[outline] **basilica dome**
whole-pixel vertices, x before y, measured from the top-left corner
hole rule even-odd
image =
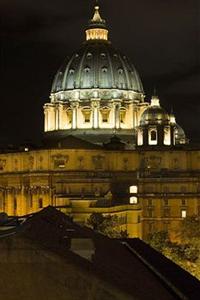
[[[120,53],[112,47],[111,43],[100,40],[96,41],[92,40],[85,43],[80,50],[73,54],[69,60],[61,67],[55,77],[52,88],[52,94],[61,91],[76,89],[89,89],[94,88],[107,89],[111,89],[132,90],[136,92],[142,93],[143,91],[142,83],[136,70],[127,57]]]
[[[129,91],[133,91],[137,93],[143,93],[143,87],[139,76],[135,68],[126,56],[122,54],[112,46],[108,38],[108,32],[105,21],[101,17],[99,13],[99,7],[95,6],[95,13],[93,17],[90,21],[86,30],[86,40],[83,44],[82,47],[69,58],[58,71],[53,82],[52,89],[52,93],[77,89],[91,89],[95,88],[104,89],[117,89]]]
[[[86,38],[79,50],[75,52],[66,60],[55,76],[52,86],[50,98],[50,103],[45,103],[44,108],[44,113],[45,117],[44,128],[46,138],[48,139],[72,135],[94,144],[105,145],[109,143],[113,136],[117,136],[129,148],[135,144],[135,134],[141,112],[146,105],[144,101],[144,96],[143,87],[139,76],[135,68],[127,57],[113,47],[108,38],[108,29],[105,21],[101,16],[99,10],[99,6],[95,6],[94,13],[85,30]]]

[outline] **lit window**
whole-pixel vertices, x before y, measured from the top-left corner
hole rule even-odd
[[[148,141],[149,145],[157,145],[158,142],[157,137],[157,131],[155,127],[155,129],[153,128],[154,129],[149,129],[148,136]]]
[[[103,123],[107,123],[109,119],[110,109],[106,107],[101,109],[102,121]]]
[[[89,123],[90,121],[90,113],[86,114],[85,115],[85,123]]]
[[[130,202],[129,200],[130,204],[137,204],[138,202],[138,198],[134,196],[132,197],[130,197]]]
[[[186,210],[181,210],[181,216],[182,218],[186,218],[187,214]]]
[[[87,108],[83,108],[82,113],[83,111],[84,121],[85,123],[89,123],[90,121],[91,113],[91,109],[88,107],[89,108],[85,107]]]
[[[131,194],[132,193],[137,193],[138,191],[138,187],[136,186],[130,186],[129,190]]]

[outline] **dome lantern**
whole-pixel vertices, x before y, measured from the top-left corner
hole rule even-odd
[[[86,41],[95,40],[109,41],[108,40],[108,31],[107,29],[105,20],[101,18],[101,16],[99,10],[99,6],[95,6],[95,9],[93,17],[89,22],[88,27],[86,30]]]

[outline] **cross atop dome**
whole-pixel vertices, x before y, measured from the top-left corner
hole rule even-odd
[[[95,11],[92,20],[91,18],[91,23],[104,24],[105,24],[105,20],[102,19],[100,15],[99,8],[100,7],[96,5],[95,7]]]

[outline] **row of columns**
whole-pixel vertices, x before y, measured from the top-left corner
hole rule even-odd
[[[8,214],[8,216],[22,216],[37,211],[43,207],[50,205],[52,205],[51,200],[51,196],[48,192],[43,194],[35,193],[24,193],[23,191],[17,194],[11,191],[6,191],[8,192],[1,192],[0,199],[0,212],[4,212]]]
[[[45,132],[48,131],[68,129],[73,128],[71,129],[83,128],[79,123],[78,116],[79,100],[75,101],[71,101],[69,106],[62,104],[47,104],[44,106],[45,120]],[[111,116],[111,121],[108,128],[120,129],[121,125],[120,119],[121,99],[117,99],[112,102],[112,106],[110,110]],[[91,108],[92,128],[96,129],[100,127],[100,99],[96,98],[91,100]],[[135,109],[133,109],[132,117],[132,121],[127,129],[135,128],[138,124],[138,111]],[[70,125],[67,125],[67,109],[69,110],[71,109],[72,120]],[[133,106],[132,102],[129,107]]]

